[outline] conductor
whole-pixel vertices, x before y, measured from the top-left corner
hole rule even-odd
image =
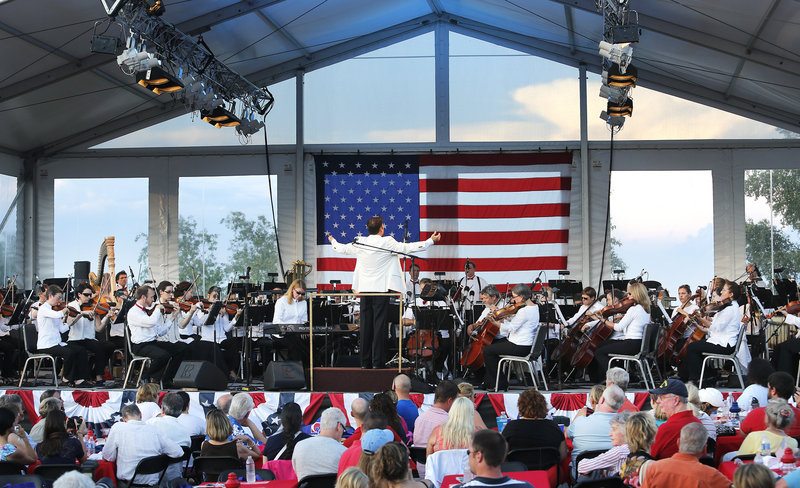
[[[391,252],[412,253],[422,251],[440,240],[442,234],[434,232],[428,240],[411,243],[399,243],[392,237],[384,237],[385,227],[381,216],[376,216],[369,219],[367,223],[368,236],[355,238],[353,243],[340,244],[331,235],[327,235],[335,252],[357,256],[353,279],[353,289],[358,292],[369,292],[384,293],[392,291],[405,293],[405,281],[401,269],[399,257]],[[385,367],[384,341],[388,334],[386,315],[390,296],[360,296],[360,360],[362,369],[381,368]]]

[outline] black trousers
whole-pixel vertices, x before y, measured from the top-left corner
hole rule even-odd
[[[797,374],[797,355],[800,354],[800,339],[796,338],[791,338],[781,343],[776,345],[773,351],[773,356],[776,370],[786,372],[793,376]]]
[[[505,376],[501,375],[497,385],[494,384],[498,369],[500,359],[500,355],[527,356],[531,350],[531,345],[517,345],[504,338],[504,339],[495,340],[492,344],[486,347],[483,352],[486,371],[484,381],[488,389],[489,388],[506,389],[507,383]]]
[[[222,371],[228,376],[230,370],[221,347],[217,344],[209,341],[196,341],[198,340],[192,342],[190,346],[191,352],[191,357],[196,360],[202,360],[212,362]]]
[[[610,356],[616,354],[637,354],[641,349],[642,339],[624,339],[622,340],[607,340],[597,347],[593,361],[588,368],[590,376],[595,383],[605,382],[606,373]]]
[[[21,348],[20,342],[14,337],[9,335],[7,336],[0,337],[0,352],[3,356],[2,362],[0,368],[0,374],[7,378],[14,377],[17,370],[18,360],[18,352]]]
[[[156,381],[163,379],[166,382],[171,382],[181,362],[185,359],[186,347],[185,343],[175,343],[154,341],[130,345],[133,351],[137,355],[151,357],[150,366],[144,371],[144,376],[149,377]]]
[[[72,345],[62,346],[58,345],[49,348],[37,350],[40,352],[63,358],[64,363],[63,368],[65,378],[70,381],[74,381],[89,378],[89,371],[87,358],[89,353],[79,345]]]
[[[384,343],[388,333],[386,317],[390,296],[361,296],[360,301],[360,359],[362,368],[383,368],[386,364]]]
[[[90,364],[91,366],[91,374],[98,376],[103,376],[108,361],[116,347],[113,343],[95,340],[85,339],[83,340],[79,340],[69,341],[68,344],[80,346],[90,353],[94,355]],[[87,364],[89,358],[87,356]]]
[[[678,368],[679,377],[684,381],[698,381],[700,378],[703,360],[703,353],[706,352],[722,354],[731,354],[734,350],[735,346],[724,346],[708,343],[706,339],[690,343],[687,347],[687,351],[686,356]]]

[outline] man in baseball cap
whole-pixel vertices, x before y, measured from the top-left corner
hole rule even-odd
[[[688,391],[685,384],[677,379],[667,379],[657,388],[650,391],[652,404],[659,406],[664,414],[668,417],[667,421],[659,427],[650,454],[656,459],[668,458],[678,452],[681,429],[686,425],[693,422],[700,423],[688,406]]]

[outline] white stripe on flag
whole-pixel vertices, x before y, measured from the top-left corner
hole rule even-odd
[[[443,232],[500,232],[505,231],[560,230],[569,229],[569,217],[533,217],[529,218],[509,219],[452,219],[426,218],[420,219],[420,230],[430,232],[436,231]]]
[[[568,249],[568,243],[535,244],[513,245],[504,245],[499,241],[496,246],[492,246],[491,258],[509,258],[562,256],[566,254]],[[471,258],[483,255],[486,255],[487,246],[473,245],[475,246],[437,246],[432,246],[424,257],[429,258],[449,258],[455,256],[467,256]]]
[[[521,174],[525,177],[530,177],[544,175],[544,177],[550,177],[569,176],[570,166],[565,164],[549,165],[533,165],[517,166],[491,165],[487,164],[486,166],[459,166],[455,165],[435,166],[420,166],[419,170],[420,174],[420,178],[437,179],[451,179],[455,175],[462,177],[466,177],[463,175],[476,174],[481,175],[485,177],[488,168],[491,168],[491,177],[495,178],[499,178],[508,172],[512,174]]]
[[[543,190],[539,191],[504,192],[501,200],[491,204],[494,206],[505,206],[534,204],[560,204],[569,201],[569,191],[559,190]],[[498,193],[488,192],[468,192],[461,191],[457,192],[420,192],[419,202],[420,206],[435,205],[481,205],[486,203],[487,195],[494,197]]]

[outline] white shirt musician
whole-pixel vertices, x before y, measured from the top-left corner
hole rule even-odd
[[[486,280],[480,277],[475,274],[475,264],[468,260],[465,265],[465,275],[459,279],[458,284],[461,294],[462,304],[463,310],[471,310],[474,305],[481,303],[480,297],[480,293],[483,288],[489,284]]]
[[[420,276],[420,267],[416,264],[412,264],[409,269],[409,279],[406,283],[406,287],[407,301],[409,302],[413,299],[412,297],[420,295],[422,290],[421,288],[419,274]]]
[[[308,322],[308,302],[304,300],[306,291],[304,286],[299,286],[300,282],[292,284],[286,294],[276,301],[275,310],[272,323],[276,324],[300,324]]]
[[[49,285],[45,293],[45,301],[39,307],[37,318],[38,337],[36,348],[41,352],[64,358],[64,375],[65,379],[76,384],[81,384],[88,376],[88,370],[87,351],[79,346],[68,345],[61,340],[61,334],[68,332],[69,326],[64,322],[65,310],[56,311],[52,308],[59,303],[63,295],[61,289],[56,285]]]
[[[670,318],[674,321],[679,313],[679,309],[683,310],[688,314],[692,314],[700,308],[694,300],[691,300],[691,291],[688,285],[682,285],[678,291],[678,296],[681,306],[677,307],[673,310]],[[683,338],[689,337],[693,331],[691,327],[688,327],[684,333]]]

